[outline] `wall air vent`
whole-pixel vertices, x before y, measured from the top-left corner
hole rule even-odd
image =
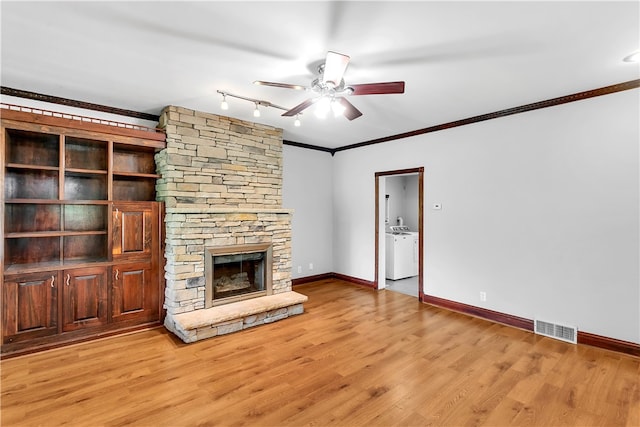
[[[564,325],[536,319],[534,322],[535,326],[534,331],[537,334],[546,336],[567,342],[577,344],[577,327],[573,326]]]

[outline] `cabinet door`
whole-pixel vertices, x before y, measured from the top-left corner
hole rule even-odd
[[[157,274],[153,271],[151,263],[135,263],[133,264],[127,264],[117,265],[113,267],[112,304],[112,321],[117,322],[131,320],[139,321],[148,320],[158,320],[158,301],[159,295],[158,291]]]
[[[113,237],[112,244],[112,253],[114,261],[119,260],[148,259],[152,256],[153,248],[152,246],[154,235],[158,226],[157,215],[157,204],[152,202],[148,203],[114,203],[112,210],[112,233]]]
[[[100,325],[107,323],[107,267],[93,267],[63,271],[63,278],[64,282],[62,291],[63,299],[63,331],[68,331]]]
[[[4,281],[3,292],[3,343],[12,343],[55,334],[58,332],[58,321],[57,300],[59,281],[59,272],[44,272],[14,276],[7,276]]]

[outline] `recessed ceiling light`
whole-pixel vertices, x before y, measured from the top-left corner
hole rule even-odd
[[[624,58],[623,61],[626,62],[639,62],[640,60],[640,50],[637,50]]]

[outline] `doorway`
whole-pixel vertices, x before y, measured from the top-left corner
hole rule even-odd
[[[388,289],[416,296],[422,301],[424,294],[424,200],[424,167],[380,172],[375,172],[375,285],[377,289]],[[389,272],[387,268],[387,240],[390,231],[406,231],[410,235],[401,235],[406,239],[415,239],[417,259],[417,275],[406,278],[400,278],[401,274],[397,277]],[[406,204],[398,195],[400,191],[406,191],[406,199],[412,200]],[[393,277],[398,280],[387,281],[387,277]],[[413,202],[414,198],[418,203]]]

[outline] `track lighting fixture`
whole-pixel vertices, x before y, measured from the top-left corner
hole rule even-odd
[[[228,93],[228,92],[218,90],[217,92],[222,96],[222,100],[220,106],[221,110],[228,110],[229,106],[227,102],[227,97],[230,97],[243,100],[254,103],[254,107],[253,116],[257,118],[261,116],[261,112],[260,107],[271,107],[279,109],[284,111],[288,111],[289,109],[272,103],[268,101],[256,99]],[[300,113],[295,116],[294,126],[298,127],[301,126]]]
[[[255,107],[254,112],[254,117],[259,117],[260,113],[259,106],[266,107],[272,107],[287,111],[288,109],[284,107],[273,104],[267,101],[255,99],[233,94],[226,92],[218,90],[217,92],[222,95],[222,101],[220,107],[223,110],[228,110],[229,106],[225,98],[230,97],[247,101],[254,103]]]

